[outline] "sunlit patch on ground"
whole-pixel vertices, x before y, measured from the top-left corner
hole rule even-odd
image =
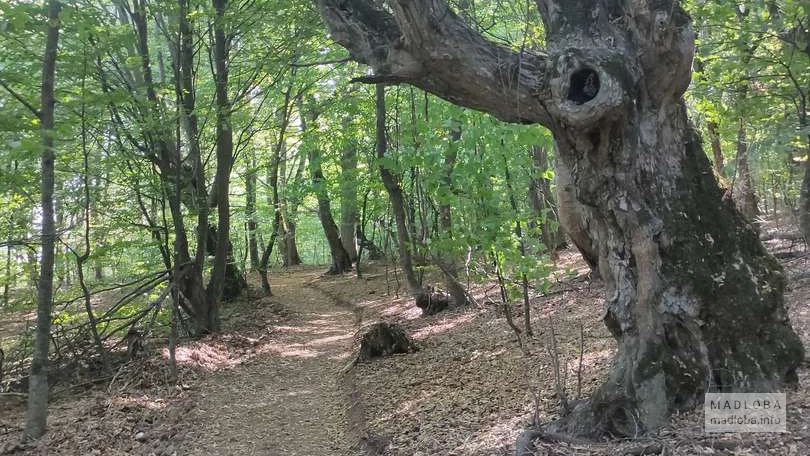
[[[451,450],[447,455],[453,455],[486,454],[513,444],[519,435],[526,420],[525,416],[518,416],[500,420],[494,424],[482,430],[469,435],[465,441]]]
[[[324,345],[330,345],[339,342],[350,340],[352,340],[354,336],[351,333],[347,334],[344,332],[343,334],[315,339],[308,342],[307,341],[307,345],[317,346]]]
[[[239,360],[233,357],[231,353],[226,346],[207,342],[200,341],[176,347],[175,356],[178,365],[186,365],[195,367],[210,371],[215,371],[220,369],[229,368],[239,364]],[[162,352],[165,359],[169,357],[168,349],[164,348]]]
[[[292,333],[307,334],[318,335],[339,334],[343,334],[346,330],[342,328],[328,327],[321,327],[303,326],[299,327],[285,326],[276,326],[273,328],[281,332]]]
[[[276,355],[284,357],[313,358],[321,355],[320,352],[305,347],[301,344],[291,344],[291,345],[280,343],[269,343],[261,346],[257,351],[257,353],[265,355]]]
[[[403,298],[396,298],[387,303],[383,308],[381,308],[379,313],[381,317],[386,318],[396,317],[406,320],[414,320],[422,316],[421,310],[416,307],[413,299]]]
[[[450,318],[445,318],[430,325],[421,328],[411,333],[411,338],[418,340],[423,339],[429,336],[443,333],[465,323],[468,323],[474,319],[476,315],[472,313],[469,313]]]

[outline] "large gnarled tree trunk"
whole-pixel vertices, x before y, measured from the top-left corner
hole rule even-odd
[[[317,0],[334,40],[347,48],[355,59],[373,66],[375,74],[360,81],[413,84],[457,104],[489,112],[504,121],[543,124],[551,130],[556,141],[561,221],[576,243],[596,261],[607,290],[605,322],[619,344],[617,358],[607,380],[589,400],[576,405],[571,414],[550,427],[582,436],[613,435],[633,436],[661,427],[671,413],[699,405],[706,388],[743,391],[768,390],[797,380],[795,370],[803,358],[803,348],[788,320],[782,297],[784,278],[780,265],[762,247],[754,230],[729,201],[724,201],[696,131],[690,123],[682,97],[690,81],[694,42],[690,19],[676,1],[626,2],[615,0],[541,0],[537,2],[547,32],[545,52],[519,54],[487,41],[472,30],[440,0],[388,0],[385,8],[370,0]]]

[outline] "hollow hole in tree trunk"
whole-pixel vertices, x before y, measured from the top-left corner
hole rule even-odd
[[[595,98],[600,89],[600,83],[598,74],[594,70],[587,68],[583,68],[573,73],[571,77],[568,95],[568,99],[578,105],[581,105]]]

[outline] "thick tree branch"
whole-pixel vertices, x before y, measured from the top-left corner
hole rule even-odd
[[[456,104],[490,113],[501,120],[509,122],[550,124],[550,118],[538,93],[544,93],[543,86],[548,61],[544,54],[514,51],[485,39],[473,30],[441,0],[389,0],[387,9],[374,0],[316,0],[333,40],[348,50],[353,59],[371,66],[375,74],[357,78],[357,82],[378,83],[409,83]]]

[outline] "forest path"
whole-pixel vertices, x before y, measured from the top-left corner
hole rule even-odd
[[[294,313],[294,317],[283,325],[274,325],[268,338],[256,347],[256,356],[237,367],[220,371],[206,379],[197,389],[201,396],[197,408],[190,412],[189,420],[193,423],[183,445],[186,455],[293,455],[310,456],[348,454],[358,439],[349,436],[356,427],[356,406],[352,405],[352,383],[340,374],[351,354],[352,343],[359,320],[350,308],[341,307],[329,296],[309,285],[319,278],[323,269],[306,268],[291,274],[280,274],[273,277],[273,301]]]

